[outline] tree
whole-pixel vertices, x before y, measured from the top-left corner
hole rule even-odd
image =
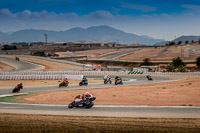
[[[181,72],[186,72],[185,66],[184,65],[180,65],[178,68],[178,71]]]
[[[196,60],[196,64],[199,69],[200,67],[200,55]]]
[[[46,56],[44,52],[40,51],[36,51],[38,52],[33,53],[33,56]]]
[[[151,63],[149,58],[145,58],[141,64],[139,65],[142,66],[148,66],[152,65],[152,61]]]
[[[177,68],[181,65],[185,66],[185,64],[180,57],[176,57],[178,58],[174,58],[172,61],[172,64]]]
[[[186,39],[185,44],[188,44],[190,42],[187,40]]]
[[[167,71],[170,72],[175,72],[176,67],[172,64],[174,63],[171,63],[167,65]]]
[[[2,49],[3,50],[16,50],[18,48],[14,45],[4,45]]]
[[[183,42],[181,41],[179,41],[178,44],[179,45]]]

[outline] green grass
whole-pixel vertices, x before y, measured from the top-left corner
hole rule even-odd
[[[0,102],[4,102],[17,103],[15,100],[15,98],[27,96],[33,95],[36,93],[31,93],[27,94],[17,95],[12,96],[0,97]]]

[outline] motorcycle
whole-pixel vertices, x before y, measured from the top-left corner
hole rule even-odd
[[[112,83],[111,78],[106,78],[108,79],[104,79],[104,84],[110,83],[111,85]]]
[[[76,103],[75,102],[75,101],[69,104],[68,107],[69,108],[71,108],[76,107],[89,109],[90,108],[94,105],[93,101],[97,98],[93,97],[86,97],[85,100],[80,101],[82,102]]]
[[[59,85],[59,87],[63,87],[61,86],[67,87],[69,83],[68,80],[65,84],[65,82],[61,82]]]
[[[23,90],[23,86],[19,86],[19,85],[15,87],[12,92],[15,93],[19,92],[22,88]]]
[[[145,77],[149,80],[153,80],[151,76],[149,75],[148,75]]]
[[[88,80],[82,80],[79,84],[79,86],[86,85],[87,87],[88,83]]]
[[[120,84],[123,85],[123,82],[121,78],[117,78],[119,79],[115,79],[115,85],[116,85]]]

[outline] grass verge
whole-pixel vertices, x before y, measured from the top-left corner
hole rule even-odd
[[[27,96],[35,95],[37,93],[28,93],[28,94],[14,95],[12,96],[0,97],[0,102],[6,102],[13,103],[17,103],[15,100],[15,98]]]

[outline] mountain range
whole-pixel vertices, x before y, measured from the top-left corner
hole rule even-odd
[[[181,36],[177,38],[174,40],[173,41],[173,42],[178,43],[180,41],[182,41],[184,43],[186,41],[192,42],[193,41],[199,41],[200,40],[200,36],[196,36],[190,35],[192,36]]]
[[[7,34],[7,33],[0,32],[0,42],[28,42],[40,42],[38,41],[44,42],[44,34],[48,34],[48,42],[115,42],[123,44],[135,44],[152,45],[158,42],[165,41],[162,39],[156,39],[146,36],[145,35],[141,36],[135,34],[127,33],[121,30],[120,30],[104,25],[100,26],[95,26],[84,29],[79,27],[74,28],[64,31],[43,30],[39,30],[31,29],[21,30]]]
[[[181,36],[173,40],[170,42],[175,42],[177,44],[181,41],[183,43],[185,43],[187,40],[190,44],[192,41],[199,41],[200,40],[200,36],[188,35],[190,36]],[[162,42],[158,42],[153,45],[155,46],[161,46],[165,45],[171,41],[161,41]]]

